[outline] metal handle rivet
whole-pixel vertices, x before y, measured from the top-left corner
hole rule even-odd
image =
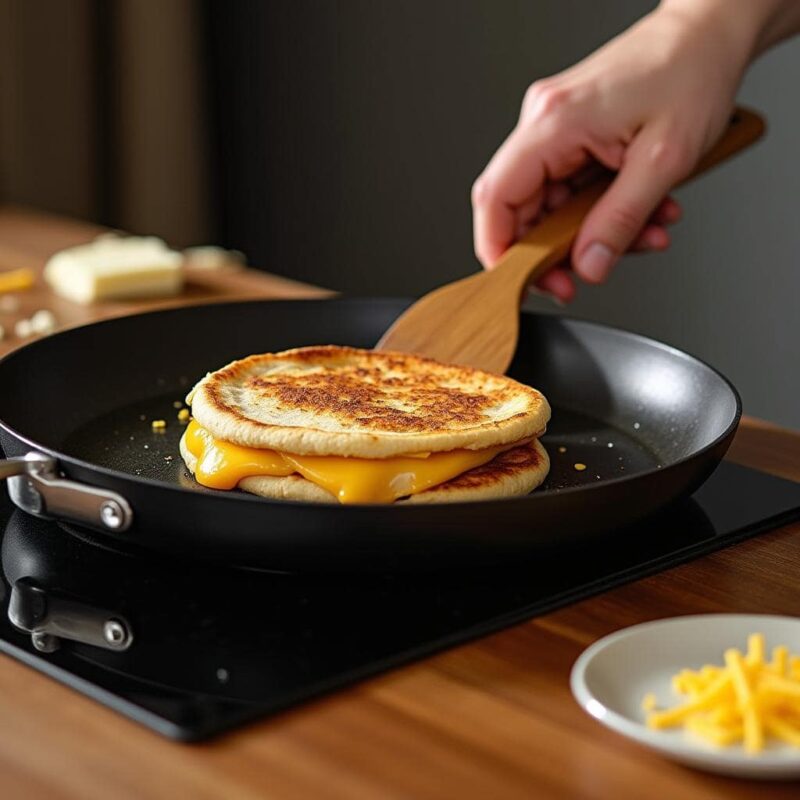
[[[113,530],[119,529],[123,525],[124,519],[124,513],[122,508],[119,503],[113,500],[105,500],[100,507],[100,516],[101,520],[106,527]]]
[[[37,631],[32,633],[31,638],[32,643],[36,650],[45,653],[51,653],[58,649],[59,645],[59,641],[58,637],[49,634],[45,632]]]
[[[111,619],[104,624],[103,631],[103,635],[106,641],[111,645],[119,647],[123,645],[128,640],[128,632],[126,627],[119,620]]]

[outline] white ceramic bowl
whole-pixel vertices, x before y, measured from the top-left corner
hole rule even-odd
[[[634,626],[604,637],[585,650],[573,666],[571,677],[572,692],[581,706],[604,725],[666,756],[689,766],[726,775],[762,779],[790,779],[800,777],[800,750],[771,740],[760,755],[747,755],[741,745],[720,748],[686,734],[682,729],[652,730],[645,727],[645,713],[641,708],[642,699],[649,691],[656,695],[659,707],[671,707],[680,700],[671,690],[671,677],[683,668],[696,669],[708,663],[721,665],[726,648],[736,647],[745,652],[748,634],[758,632],[765,635],[767,658],[773,646],[785,644],[791,653],[800,654],[800,618],[766,615],[713,614],[677,617]]]

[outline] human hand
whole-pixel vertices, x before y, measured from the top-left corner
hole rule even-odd
[[[746,26],[716,14],[685,13],[682,2],[666,3],[642,21],[575,66],[555,76],[533,84],[526,94],[518,123],[473,186],[475,253],[488,269],[514,241],[548,212],[560,206],[570,195],[569,181],[596,162],[619,173],[588,215],[573,245],[570,262],[546,274],[537,285],[566,303],[575,295],[575,274],[588,283],[603,283],[621,254],[629,250],[663,250],[670,244],[666,226],[678,220],[682,210],[667,194],[715,142],[727,124],[741,76],[753,52],[753,38]]]

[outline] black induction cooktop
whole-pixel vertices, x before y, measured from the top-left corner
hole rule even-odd
[[[3,572],[0,650],[164,735],[183,740],[201,739],[455,644],[466,641],[707,553],[800,517],[800,485],[724,462],[692,498],[637,526],[605,536],[593,546],[566,549],[504,567],[424,573],[305,575],[231,569],[110,548],[106,541],[27,516],[0,497]]]

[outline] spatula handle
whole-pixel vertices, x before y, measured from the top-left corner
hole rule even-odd
[[[521,287],[538,278],[566,257],[583,221],[594,204],[609,186],[613,176],[605,176],[576,192],[565,205],[549,214],[508,250],[492,271],[493,274],[502,275],[504,280],[514,277],[519,281]],[[708,170],[758,140],[764,131],[765,123],[762,117],[747,109],[737,107],[732,115],[729,126],[720,139],[702,158],[691,173],[679,183],[681,184]]]

